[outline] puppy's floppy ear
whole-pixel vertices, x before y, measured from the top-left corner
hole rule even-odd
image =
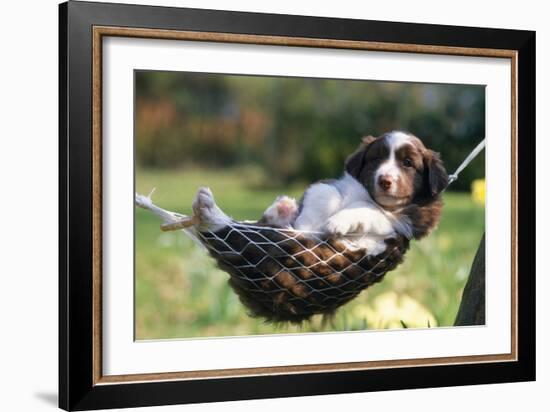
[[[448,183],[448,176],[443,164],[438,153],[428,150],[425,159],[427,171],[429,190],[431,196],[435,196],[443,191],[447,187]]]
[[[347,173],[354,177],[358,178],[364,165],[364,161],[365,153],[367,148],[376,138],[370,135],[362,138],[362,142],[357,150],[351,155],[346,159],[345,165],[345,169]]]
[[[371,135],[367,135],[369,136],[365,136],[362,138],[362,142],[365,147],[369,145],[377,139],[378,138]]]

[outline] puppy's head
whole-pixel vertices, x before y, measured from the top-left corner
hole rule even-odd
[[[442,162],[438,154],[426,148],[418,138],[406,132],[394,131],[383,135],[377,138],[370,136],[364,138],[358,150],[347,159],[345,168],[347,172],[365,186],[374,200],[383,207],[390,210],[402,207],[412,203],[423,203],[435,200],[447,185],[448,177]]]

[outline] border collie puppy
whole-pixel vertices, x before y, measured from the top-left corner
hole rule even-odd
[[[442,205],[440,194],[447,186],[448,176],[438,154],[426,148],[419,138],[406,132],[392,131],[377,138],[370,136],[365,137],[357,151],[347,159],[343,176],[338,180],[316,183],[309,187],[302,198],[300,212],[293,225],[296,230],[322,231],[331,235],[346,236],[352,234],[381,239],[392,237],[397,233],[410,238],[418,239],[428,234],[438,223]]]
[[[363,138],[361,145],[346,161],[344,174],[340,179],[315,183],[306,190],[299,204],[287,196],[279,196],[272,205],[268,207],[257,224],[306,231],[322,232],[332,237],[344,237],[352,241],[356,247],[367,249],[369,255],[377,255],[386,249],[386,239],[402,235],[409,239],[414,238],[419,239],[427,235],[438,223],[442,205],[440,194],[447,186],[448,176],[438,154],[426,148],[420,139],[409,133],[400,131],[392,131],[377,138],[370,136]],[[192,208],[214,232],[233,221],[216,206],[211,192],[206,188],[200,188]]]

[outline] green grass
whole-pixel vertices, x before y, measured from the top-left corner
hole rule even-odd
[[[260,319],[251,318],[227,284],[227,274],[217,269],[213,261],[182,232],[160,232],[158,218],[149,212],[136,209],[136,339],[177,338],[341,330],[359,330],[373,328],[448,326],[453,324],[470,267],[484,229],[484,208],[473,203],[468,193],[446,193],[442,220],[437,230],[421,241],[414,241],[402,265],[388,274],[382,282],[371,287],[339,311],[331,323],[323,323],[319,318],[300,326],[267,324]],[[258,184],[258,171],[251,169],[229,170],[172,170],[162,171],[137,169],[136,188],[139,193],[146,194],[155,186],[154,202],[164,208],[189,215],[191,202],[198,187],[203,185],[211,188],[221,209],[236,219],[257,219],[277,195],[284,193],[298,198],[306,185],[282,189],[262,189]]]

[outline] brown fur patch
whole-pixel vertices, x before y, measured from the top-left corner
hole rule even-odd
[[[413,231],[413,237],[416,239],[421,239],[430,233],[437,225],[440,219],[443,202],[439,200],[429,202],[423,205],[415,204],[410,205],[401,210],[399,214],[407,216],[411,223]]]

